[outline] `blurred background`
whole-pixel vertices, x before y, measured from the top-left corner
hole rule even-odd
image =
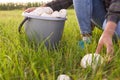
[[[25,9],[29,7],[35,7],[40,6],[48,2],[53,1],[51,0],[0,0],[0,10],[7,10],[20,9]]]

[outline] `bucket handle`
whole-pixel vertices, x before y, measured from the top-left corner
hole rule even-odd
[[[21,29],[23,25],[29,18],[30,17],[25,17],[21,23],[20,24],[18,28],[18,32],[21,33]]]

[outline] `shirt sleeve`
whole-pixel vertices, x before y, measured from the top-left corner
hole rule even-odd
[[[120,19],[120,0],[116,0],[112,2],[111,3],[108,10],[107,17],[107,21],[112,21],[116,23],[117,24]]]
[[[57,10],[59,11],[61,9],[66,9],[72,5],[73,3],[73,1],[71,0],[55,0],[51,2],[50,2],[44,5],[47,6],[51,7],[54,11]]]

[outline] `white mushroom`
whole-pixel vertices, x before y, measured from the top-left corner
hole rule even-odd
[[[53,10],[49,7],[39,7],[37,8],[33,11],[29,13],[33,15],[39,15],[37,16],[44,14],[42,13],[52,14],[53,12]]]
[[[50,14],[54,13],[53,12],[52,8],[48,7],[43,7],[44,11],[44,13]]]
[[[62,9],[58,12],[60,13],[60,17],[65,18],[66,18],[67,14],[67,11],[64,9]]]
[[[67,14],[67,13],[66,9],[62,9],[58,12],[62,13]]]
[[[61,18],[59,17],[63,18],[66,18],[67,12],[65,9],[61,9],[58,13],[58,11],[55,11],[53,12],[52,8],[48,7],[39,7],[37,8],[33,11],[27,14],[38,16],[50,17],[54,17]]]
[[[54,11],[51,15],[53,17],[60,17],[60,13],[58,11]]]
[[[71,79],[68,75],[62,74],[63,75],[59,75],[57,79],[58,80],[71,80]]]
[[[51,15],[46,13],[44,13],[40,16],[45,17],[51,17]]]
[[[103,57],[99,55],[101,54],[95,54],[97,53],[93,54],[88,54],[83,57],[81,61],[81,66],[84,68],[88,68],[86,67],[91,66],[94,70],[95,68],[98,64],[102,64],[103,62]]]
[[[44,13],[44,11],[43,7],[39,7],[34,10],[35,11],[30,12],[30,14],[36,15],[40,15]]]

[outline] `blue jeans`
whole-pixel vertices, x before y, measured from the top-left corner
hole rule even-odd
[[[81,32],[81,34],[85,34],[92,33],[91,26],[91,21],[95,23],[96,25],[97,23],[97,26],[101,27],[105,19],[106,11],[105,12],[104,6],[102,0],[73,0],[74,7],[76,12],[77,17]]]
[[[106,11],[103,3],[102,0],[73,0],[73,3],[77,17],[81,32],[81,34],[85,34],[92,33],[91,25],[91,21],[92,22],[97,25],[97,27],[101,28],[101,30],[105,19],[105,16],[107,12]],[[120,34],[120,21],[119,24],[117,28],[119,28],[119,30],[117,29],[116,28],[116,33],[119,33]]]

